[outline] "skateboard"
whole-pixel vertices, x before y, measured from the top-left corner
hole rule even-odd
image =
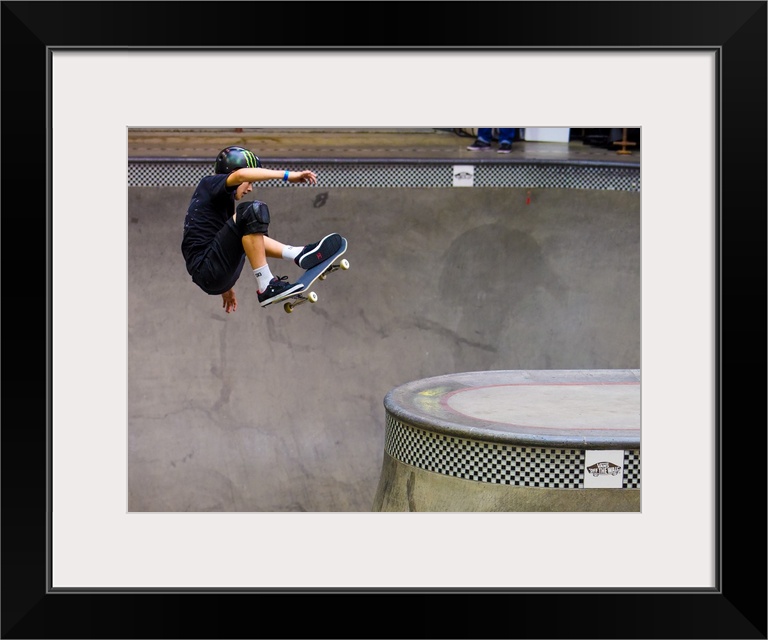
[[[307,302],[314,303],[318,301],[318,295],[313,291],[309,291],[310,287],[318,280],[325,280],[329,274],[340,269],[345,270],[350,268],[349,262],[345,259],[338,260],[347,251],[347,242],[346,238],[342,238],[342,243],[338,251],[333,255],[317,265],[306,271],[301,276],[296,282],[304,284],[304,288],[297,292],[275,302],[282,302],[285,312],[290,313],[298,306]]]

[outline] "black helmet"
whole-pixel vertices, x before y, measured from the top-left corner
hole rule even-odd
[[[215,162],[215,174],[227,174],[239,168],[256,168],[262,166],[259,158],[250,151],[242,147],[236,146],[231,146],[222,150],[218,155]]]

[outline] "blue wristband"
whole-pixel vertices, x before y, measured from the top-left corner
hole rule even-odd
[[[289,172],[287,169],[284,173],[283,177],[283,181],[286,182],[288,181],[289,176]]]

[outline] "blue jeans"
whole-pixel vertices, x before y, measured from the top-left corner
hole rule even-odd
[[[511,143],[514,139],[515,135],[515,128],[499,128],[499,143],[507,142]],[[489,143],[492,141],[492,128],[478,128],[478,133],[477,137],[482,140]]]

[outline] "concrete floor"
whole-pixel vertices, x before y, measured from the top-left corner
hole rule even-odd
[[[541,189],[527,203],[524,189],[331,188],[324,208],[314,208],[311,190],[296,188],[257,189],[259,198],[268,202],[272,216],[271,236],[291,244],[305,244],[335,230],[348,237],[350,270],[333,274],[316,288],[321,300],[286,314],[280,306],[258,307],[254,280],[246,270],[236,286],[239,310],[227,316],[218,297],[207,296],[190,281],[180,253],[181,225],[192,190],[182,187],[129,187],[128,388],[129,511],[256,512],[370,512],[382,465],[385,412],[382,399],[393,388],[412,380],[458,372],[503,369],[634,369],[640,366],[640,193],[575,189]],[[140,140],[132,135],[129,155],[182,153],[183,134],[170,135],[162,145],[153,131]],[[208,157],[230,142],[229,131],[188,141],[187,157]],[[321,153],[328,139],[295,147],[295,158]],[[271,263],[273,273],[296,277],[297,266],[279,261]],[[261,146],[272,158],[289,155],[285,137],[275,147]],[[456,154],[472,140],[446,133]],[[442,133],[415,134],[449,140]]]
[[[130,129],[128,139],[128,153],[130,158],[213,158],[224,147],[233,144],[245,146],[263,159],[274,161],[282,159],[311,161],[320,159],[369,158],[472,161],[492,162],[527,161],[547,162],[557,161],[613,163],[639,165],[641,153],[639,145],[626,147],[630,154],[619,153],[621,146],[594,146],[577,139],[567,143],[515,140],[511,154],[498,154],[495,150],[478,152],[465,149],[475,139],[466,131],[462,137],[449,129],[417,128],[403,129],[399,128],[358,130],[352,129],[245,129]]]

